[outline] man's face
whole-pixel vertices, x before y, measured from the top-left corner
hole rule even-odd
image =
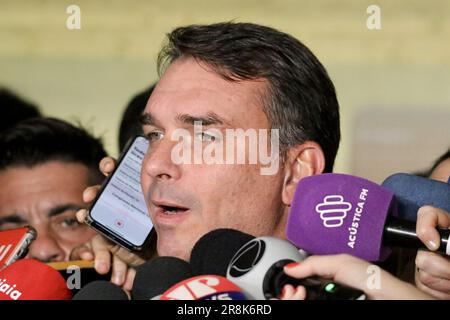
[[[37,259],[45,262],[52,261],[67,261],[71,250],[78,245],[86,242],[96,233],[86,226],[78,223],[75,216],[76,211],[85,206],[82,197],[83,190],[89,185],[89,171],[87,167],[81,164],[52,161],[31,168],[23,167],[10,168],[0,172],[0,230],[10,229],[30,225],[36,229],[38,237],[30,246],[28,257]]]
[[[260,175],[261,163],[251,164],[177,164],[172,161],[172,149],[179,141],[172,141],[171,134],[178,128],[187,129],[204,147],[217,142],[204,135],[193,135],[193,119],[203,119],[202,126],[204,130],[215,128],[220,130],[225,137],[225,129],[269,129],[269,122],[263,110],[261,95],[266,89],[267,84],[264,80],[234,82],[226,81],[204,64],[201,65],[191,58],[184,58],[174,62],[165,72],[151,96],[144,112],[147,117],[144,132],[151,140],[149,151],[144,159],[141,177],[143,190],[150,215],[158,235],[157,254],[176,256],[183,259],[188,259],[193,246],[200,237],[210,231],[219,228],[234,228],[257,236],[264,235],[273,235],[282,236],[286,209],[281,200],[281,192],[283,184],[283,174],[281,168],[275,175]],[[179,207],[178,211],[167,207]]]

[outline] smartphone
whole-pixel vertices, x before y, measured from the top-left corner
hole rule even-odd
[[[149,147],[149,143],[146,137],[139,135],[131,139],[120,157],[116,168],[105,181],[91,206],[88,211],[87,223],[94,229],[114,242],[131,251],[141,251],[151,239],[154,235],[154,231],[152,222],[149,216],[144,196],[141,188],[140,177],[143,159]]]
[[[20,228],[0,231],[0,269],[1,269],[26,256],[28,249],[30,245],[37,237],[37,233],[33,227],[29,226]]]

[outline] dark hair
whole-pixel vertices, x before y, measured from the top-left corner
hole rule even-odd
[[[130,138],[138,134],[143,134],[142,127],[139,118],[143,112],[152,92],[154,91],[155,84],[150,87],[134,96],[128,104],[122,116],[119,132],[119,150],[122,151]]]
[[[437,168],[440,163],[450,158],[450,148],[436,160],[434,162],[431,168],[424,170],[420,171],[416,171],[411,174],[413,174],[422,177],[429,178],[434,170]]]
[[[0,134],[0,170],[5,170],[11,167],[23,166],[27,167],[31,167],[54,160],[58,161],[83,164],[90,169],[91,175],[90,174],[91,183],[98,183],[102,181],[103,177],[98,167],[101,159],[107,155],[100,140],[90,135],[86,130],[74,126],[64,121],[52,118],[35,118],[23,121],[15,126],[5,131]]]
[[[430,177],[432,173],[440,164],[442,162],[450,158],[450,148],[436,160],[435,161],[431,168],[428,171],[424,173],[426,177]]]
[[[283,154],[292,146],[303,143],[308,140],[315,141],[322,147],[326,161],[325,172],[331,172],[339,145],[340,135],[339,107],[334,86],[325,69],[311,51],[298,40],[287,34],[268,27],[247,23],[233,23],[229,22],[207,25],[194,25],[177,28],[168,35],[168,43],[161,51],[158,57],[158,69],[160,76],[166,67],[175,60],[183,56],[192,57],[211,66],[219,75],[230,81],[248,80],[265,77],[269,83],[268,93],[264,97],[264,110],[272,127],[279,129],[281,150]]]
[[[40,117],[41,115],[39,110],[37,106],[27,101],[20,97],[16,94],[5,88],[0,88],[0,131],[4,130],[11,127],[17,123],[21,121],[29,118]]]

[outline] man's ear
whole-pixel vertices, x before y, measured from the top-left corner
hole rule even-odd
[[[284,168],[284,175],[285,173],[282,195],[282,200],[284,204],[289,205],[291,204],[293,199],[298,182],[304,177],[322,173],[325,167],[325,158],[321,147],[316,142],[308,141],[305,143],[291,147],[288,151],[286,156]]]

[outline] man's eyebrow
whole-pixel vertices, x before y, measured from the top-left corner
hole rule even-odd
[[[0,220],[0,226],[3,224],[10,223],[14,223],[21,224],[19,223],[24,223],[28,222],[16,213],[14,213],[7,216],[1,217]]]
[[[77,211],[84,208],[82,206],[75,204],[69,204],[71,203],[67,204],[58,205],[50,209],[47,214],[49,217],[53,217],[63,213],[70,210]]]
[[[224,118],[213,112],[209,112],[204,116],[195,116],[187,114],[180,114],[176,116],[176,120],[181,123],[193,125],[197,122],[202,122],[200,123],[204,126],[215,125],[224,125],[231,126],[231,125],[228,120]]]
[[[226,119],[213,112],[209,112],[204,116],[196,116],[188,114],[178,114],[176,117],[176,121],[185,124],[193,125],[197,122],[201,122],[203,126],[216,125],[224,125],[231,126],[230,122]],[[151,114],[147,113],[143,113],[139,118],[139,122],[143,125],[149,125],[153,126],[160,127],[158,122]]]
[[[159,127],[158,122],[150,113],[144,113],[139,116],[139,123],[144,126],[145,125],[150,126]]]

